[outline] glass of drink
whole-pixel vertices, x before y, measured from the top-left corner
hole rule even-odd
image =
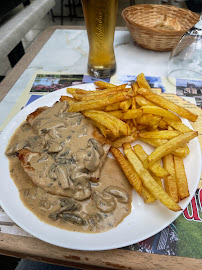
[[[179,42],[175,47],[172,52],[168,64],[168,80],[173,84],[175,84],[175,79],[179,78],[183,79],[194,79],[192,80],[202,79],[202,12],[200,18],[197,24],[187,31],[182,37]]]
[[[112,76],[116,71],[116,62],[114,52],[113,44],[117,13],[118,4],[118,0],[82,0],[82,4],[87,31],[89,43],[89,47],[88,70],[89,74],[97,78],[104,78]]]

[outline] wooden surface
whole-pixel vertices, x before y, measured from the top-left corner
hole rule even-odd
[[[202,269],[202,259],[186,258],[182,257],[161,255],[142,253],[139,252],[120,249],[105,251],[98,251],[94,252],[86,251],[76,251],[58,247],[48,244],[33,237],[32,238],[5,234],[0,233],[0,254],[21,258],[36,260],[42,262],[46,262],[54,264],[76,267],[80,269],[96,270],[107,269],[126,269],[131,270],[136,269],[140,270],[167,269],[176,269],[180,270],[189,269]],[[9,73],[0,85],[0,102],[34,58],[56,29],[82,29],[81,27],[55,26],[49,28],[39,36],[37,40],[30,49]]]
[[[150,254],[120,249],[105,251],[97,251],[93,252],[85,251],[78,251],[57,247],[46,243],[34,238],[17,236],[4,234],[0,234],[0,253],[7,255],[45,262],[61,265],[76,267],[80,267],[82,269],[94,269],[98,270],[105,269],[125,269],[131,270],[136,269],[140,270],[167,269],[171,270],[172,269],[182,270],[187,269],[202,269],[202,260],[190,258],[186,258],[162,255]]]

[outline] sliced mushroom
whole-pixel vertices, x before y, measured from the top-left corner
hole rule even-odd
[[[46,142],[46,151],[49,153],[56,153],[62,151],[63,147],[61,146],[62,145],[54,141],[50,140],[49,140],[47,141]]]
[[[81,204],[74,200],[70,198],[63,198],[60,200],[60,204],[62,207],[60,211],[64,211],[62,210],[69,211],[77,211],[81,210]]]
[[[116,201],[113,196],[112,196],[108,194],[98,193],[94,192],[93,195],[93,199],[96,205],[96,206],[101,212],[108,213],[112,212],[116,207]]]
[[[82,115],[78,112],[73,113],[65,112],[64,115],[65,117],[70,118],[74,118],[79,116]],[[84,118],[84,117],[83,116],[83,118]]]
[[[78,171],[74,170],[71,174],[70,187],[73,191],[74,189],[74,199],[79,200],[79,201],[84,200],[90,197],[91,195],[91,186],[89,182],[89,176],[88,174],[81,171]]]
[[[89,170],[91,172],[95,172],[98,167],[100,162],[100,158],[99,154],[95,149],[91,148],[86,156],[84,160],[85,168]]]
[[[54,155],[54,159],[56,163],[62,164],[69,163],[69,156],[68,156],[70,152],[70,148],[66,148],[68,149],[64,149],[67,151],[61,153],[57,153]]]
[[[70,187],[69,182],[69,178],[68,171],[66,167],[66,165],[62,164],[58,164],[57,167],[57,171],[58,181],[60,182],[63,189],[66,189]]]
[[[97,226],[99,222],[103,220],[103,218],[100,213],[98,213],[94,215],[88,215],[87,220],[87,221],[89,224],[89,225],[97,227],[95,226]]]
[[[25,147],[27,149],[31,151],[32,151],[33,148],[35,152],[39,152],[43,151],[44,147],[44,142],[41,137],[37,136],[30,136],[28,139],[31,146]]]
[[[66,212],[64,212],[60,214],[60,218],[61,217],[63,221],[69,222],[74,224],[83,225],[84,225],[85,222],[84,221],[80,216],[72,213]]]
[[[88,140],[88,148],[84,151],[88,153],[87,154],[84,159],[84,163],[85,167],[86,168],[91,172],[92,172],[96,171],[100,163],[100,158],[104,155],[104,151],[102,147],[95,139],[92,138]]]
[[[51,206],[51,205],[50,201],[46,198],[45,198],[39,201],[39,208],[45,209],[46,210],[50,208]]]
[[[75,120],[71,122],[71,126],[73,126],[73,127],[77,125],[80,125],[81,122],[84,117],[83,115],[79,114],[75,116],[73,120]],[[71,118],[73,118],[72,116]]]
[[[129,196],[127,192],[123,189],[119,187],[114,186],[111,186],[107,187],[104,191],[104,193],[107,193],[117,198],[118,202],[125,203],[127,203],[129,199]]]
[[[48,155],[45,155],[43,156],[37,161],[38,163],[46,161],[48,161]]]
[[[57,175],[57,165],[54,163],[53,163],[50,168],[48,172],[49,177],[53,180],[56,180],[58,176]]]
[[[95,150],[98,151],[98,152],[101,158],[104,154],[104,152],[103,148],[99,142],[93,138],[92,138],[88,140],[88,145],[92,145]]]
[[[88,199],[91,195],[91,187],[88,181],[87,183],[86,181],[86,185],[80,185],[75,187],[74,199],[81,201],[84,200]]]
[[[59,218],[59,211],[56,211],[52,213],[49,215],[49,219],[50,218],[54,220],[58,220]]]
[[[27,147],[31,147],[31,145],[29,141],[25,140],[21,140],[21,141],[12,145],[6,150],[5,154],[9,156],[12,155],[14,155],[21,150]]]

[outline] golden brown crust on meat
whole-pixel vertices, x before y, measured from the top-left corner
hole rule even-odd
[[[45,107],[40,107],[30,114],[28,115],[26,121],[29,123],[31,123],[35,118],[37,116],[48,108],[49,107],[43,106]]]
[[[106,138],[100,133],[96,127],[95,126],[95,131],[94,129],[92,136],[93,134],[93,136],[101,145],[108,144],[110,145],[111,144],[110,140]]]
[[[19,151],[19,153],[18,157],[21,162],[21,165],[22,163],[23,167],[27,167],[28,169],[28,166],[30,170],[34,170],[33,169],[30,165],[30,164],[28,160],[30,155],[30,151],[26,149],[23,149]]]

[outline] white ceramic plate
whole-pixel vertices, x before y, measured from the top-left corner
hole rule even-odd
[[[169,210],[158,202],[151,204],[145,204],[141,198],[134,192],[133,196],[131,213],[115,228],[103,233],[94,234],[73,232],[57,228],[41,221],[24,206],[19,197],[18,191],[9,173],[8,160],[4,154],[6,146],[15,129],[25,120],[27,115],[39,107],[45,105],[50,106],[58,100],[61,95],[66,95],[66,89],[61,89],[38,99],[26,107],[13,118],[1,134],[0,139],[0,170],[1,174],[0,181],[0,203],[11,219],[23,229],[32,235],[46,242],[59,246],[72,249],[83,250],[104,250],[122,247],[139,242],[148,238],[162,230],[175,220],[182,212],[175,213]],[[184,161],[189,185],[190,197],[180,202],[181,209],[185,209],[195,192],[199,181],[201,170],[201,154],[200,147],[197,137],[189,143],[190,153]],[[82,85],[78,85],[77,88],[88,89],[94,89],[94,84],[86,84]],[[138,141],[138,143],[142,144],[145,150],[149,153],[153,150],[147,145]],[[185,123],[190,126],[187,120]]]

